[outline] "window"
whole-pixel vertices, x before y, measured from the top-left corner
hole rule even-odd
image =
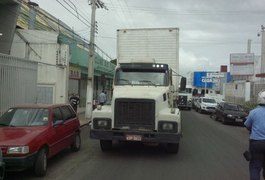
[[[9,109],[0,119],[0,124],[7,126],[16,126],[20,127],[25,126],[40,126],[47,125],[49,121],[49,111],[48,109],[36,108],[23,108],[19,109]]]
[[[62,114],[59,108],[56,108],[52,110],[52,117],[53,123],[54,123],[59,120],[63,120]]]
[[[72,118],[72,114],[70,110],[67,106],[65,106],[61,107],[61,108],[63,116],[64,121],[65,120],[68,120]]]
[[[164,86],[168,85],[168,71],[164,70],[159,71],[143,70],[139,71],[141,70],[132,69],[134,70],[126,69],[120,69],[116,71],[116,75],[115,84],[118,85],[147,85]]]
[[[76,116],[76,114],[74,110],[72,110],[74,109],[69,106],[67,106],[67,107],[71,113],[71,118],[75,118]]]
[[[208,103],[215,103],[217,102],[213,99],[203,98],[203,102]]]

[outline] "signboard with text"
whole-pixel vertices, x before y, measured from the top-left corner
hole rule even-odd
[[[223,78],[224,77],[224,73],[219,72],[221,73],[209,72],[207,72],[206,75],[207,77],[212,78]]]

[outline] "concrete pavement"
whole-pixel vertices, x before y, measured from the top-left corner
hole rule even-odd
[[[77,112],[78,118],[79,116],[80,125],[81,127],[87,125],[91,122],[91,120],[85,117],[85,108],[78,108]]]

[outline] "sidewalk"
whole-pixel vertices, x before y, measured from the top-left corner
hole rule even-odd
[[[86,118],[85,117],[85,108],[78,108],[77,110],[77,114],[79,118],[80,124],[81,127],[89,124],[90,123],[90,119]]]

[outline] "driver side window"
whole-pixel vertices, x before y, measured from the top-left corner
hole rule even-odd
[[[52,110],[52,117],[53,125],[56,121],[60,120],[63,120],[62,114],[59,108],[56,108]]]

